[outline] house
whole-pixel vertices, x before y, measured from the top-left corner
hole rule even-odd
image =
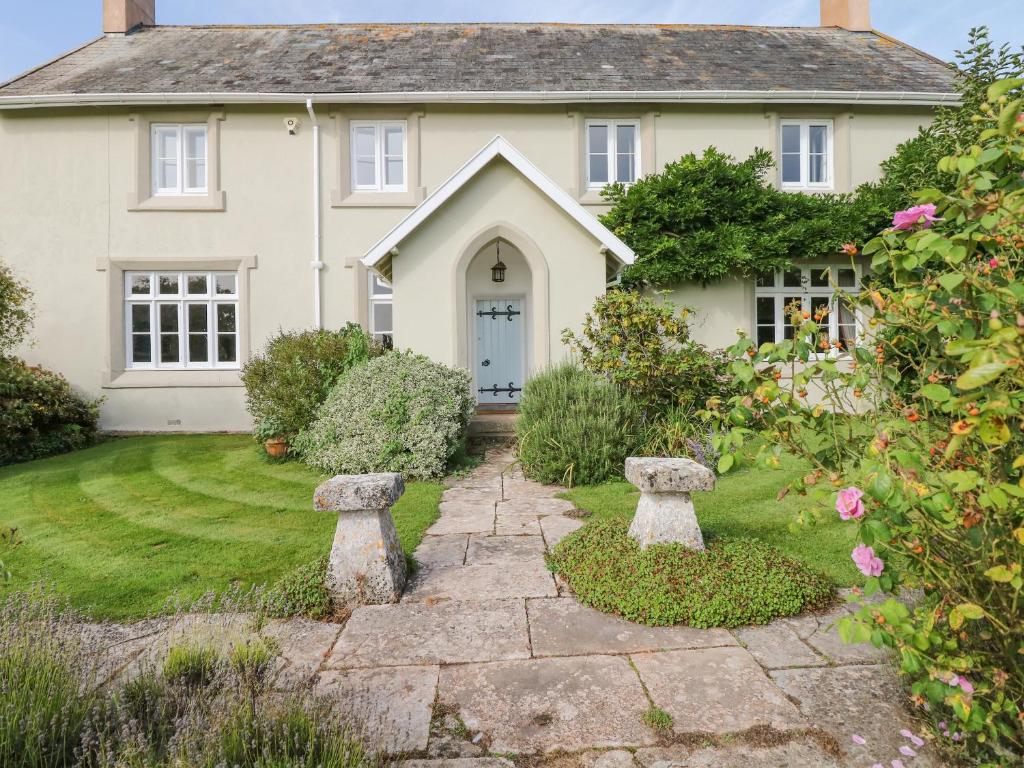
[[[157,26],[154,0],[105,0],[103,36],[0,87],[0,254],[36,291],[36,344],[21,354],[62,373],[80,390],[105,397],[103,427],[119,430],[240,430],[248,427],[238,369],[276,330],[359,322],[379,337],[473,372],[481,404],[514,403],[527,375],[566,356],[562,329],[577,328],[593,302],[635,257],[596,217],[606,209],[599,192],[608,181],[630,182],[685,154],[711,145],[736,156],[771,147],[781,170],[771,182],[796,193],[849,190],[878,176],[879,163],[930,119],[936,105],[955,100],[946,64],[870,28],[867,0],[822,0],[821,27],[795,28],[688,25],[465,24],[266,26]],[[728,280],[706,287],[681,285],[672,298],[698,307],[696,337],[725,346],[740,327],[766,338],[782,333],[782,305],[792,295],[827,303],[831,289],[812,268],[753,281]]]

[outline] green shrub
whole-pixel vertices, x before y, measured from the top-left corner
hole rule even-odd
[[[0,466],[34,459],[87,447],[96,440],[100,400],[87,400],[76,394],[63,376],[26,363],[18,358],[0,357],[0,436]]]
[[[702,408],[710,397],[727,397],[734,392],[724,354],[711,351],[691,339],[686,319],[690,311],[685,308],[678,309],[668,302],[660,303],[634,292],[613,290],[598,298],[591,312],[586,315],[580,335],[565,332],[562,339],[575,350],[584,368],[611,381],[625,391],[642,410],[646,422],[656,421],[668,409],[684,411]]]
[[[33,323],[32,308],[32,293],[29,287],[18,279],[8,265],[0,261],[0,358],[10,354],[26,338]]]
[[[313,424],[296,439],[295,446],[306,462],[325,472],[354,474],[391,471],[401,473],[410,478],[429,478],[443,476],[449,461],[459,449],[475,407],[470,374],[462,369],[453,369],[412,353],[389,352],[350,372],[332,391]]]
[[[894,648],[917,703],[936,723],[936,736],[947,744],[958,733],[974,761],[1019,765],[1024,752],[1023,572],[1024,549],[1024,179],[1024,78],[993,84],[978,119],[977,143],[937,165],[955,191],[924,190],[919,197],[920,207],[895,213],[893,225],[863,247],[880,282],[848,300],[869,317],[874,337],[853,350],[855,367],[810,358],[813,348],[804,340],[820,331],[813,320],[797,321],[793,340],[759,346],[744,336],[733,348],[733,371],[745,390],[717,414],[722,424],[737,425],[719,444],[727,464],[741,457],[744,440],[764,440],[763,460],[775,461],[782,450],[806,458],[814,469],[790,489],[810,496],[813,517],[845,520],[861,541],[850,555],[863,575],[865,594],[892,593],[889,599],[868,601],[838,628],[844,639]],[[823,384],[824,403],[811,406],[798,393],[812,382]],[[901,587],[922,588],[925,597],[911,609],[897,599]],[[800,366],[791,382],[777,382],[774,373]],[[764,427],[759,434],[743,426],[754,419]]]
[[[544,483],[592,484],[623,475],[625,458],[638,446],[637,436],[639,413],[628,397],[607,381],[571,363],[565,363],[534,376],[525,384],[516,427],[519,458],[527,475]]]
[[[829,605],[835,593],[827,578],[759,540],[723,539],[710,542],[703,553],[675,544],[655,544],[644,550],[627,534],[629,522],[621,520],[596,520],[562,540],[551,555],[551,567],[564,576],[582,603],[636,622],[652,625],[686,624],[697,627],[732,627],[750,624],[764,624],[778,618]]]
[[[163,677],[169,682],[190,687],[204,687],[212,682],[222,664],[222,659],[214,648],[194,642],[187,642],[170,648],[162,668]]]
[[[315,561],[301,565],[284,575],[269,589],[264,597],[263,611],[269,616],[276,618],[286,618],[294,616],[303,616],[314,619],[325,619],[332,614],[331,600],[325,585],[325,578],[329,559],[325,556]]]
[[[254,434],[262,440],[278,437],[290,439],[307,427],[315,418],[317,410],[335,385],[348,370],[380,353],[380,349],[358,325],[350,324],[340,331],[318,330],[282,332],[270,340],[262,353],[251,358],[244,366],[241,375],[246,391],[247,407],[254,422]]]

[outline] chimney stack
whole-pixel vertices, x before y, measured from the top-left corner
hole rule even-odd
[[[140,26],[155,26],[155,8],[156,0],[104,0],[103,13],[103,31],[107,34],[125,34]]]
[[[820,0],[821,27],[838,27],[852,31],[871,31],[870,12],[870,0]]]

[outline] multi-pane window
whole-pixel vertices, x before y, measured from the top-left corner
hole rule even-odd
[[[207,195],[207,124],[153,124],[152,129],[151,149],[152,153],[152,194],[160,196]]]
[[[374,338],[388,348],[392,347],[393,337],[393,294],[391,284],[375,273],[369,273],[369,326],[370,332]]]
[[[781,125],[780,147],[781,153],[781,178],[783,187],[802,188],[829,188],[833,187],[832,174],[833,157],[832,140],[832,122],[825,120],[782,120]]]
[[[636,121],[594,121],[586,122],[586,158],[587,182],[589,187],[602,187],[612,182],[631,183],[637,180],[639,172],[640,154],[638,125]]]
[[[133,368],[191,369],[237,368],[239,361],[238,275],[234,272],[192,272],[125,272],[125,295],[126,367]]]
[[[816,340],[816,347],[823,341],[838,341],[843,350],[855,345],[857,333],[857,321],[854,312],[842,298],[842,292],[848,293],[857,288],[857,271],[852,267],[809,266],[764,273],[758,276],[755,283],[755,319],[757,344],[774,343],[794,337],[793,313],[809,312],[821,329],[820,338]]]
[[[372,122],[354,121],[351,125],[351,142],[350,153],[352,169],[352,190],[377,191],[406,191],[406,122]]]

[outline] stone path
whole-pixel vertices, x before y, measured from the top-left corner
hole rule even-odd
[[[336,700],[339,708],[372,744],[407,759],[409,767],[491,768],[513,765],[504,755],[520,755],[519,763],[626,768],[662,766],[867,766],[899,757],[900,729],[916,727],[900,703],[905,699],[886,659],[874,647],[843,645],[832,625],[847,609],[781,620],[767,626],[738,629],[648,628],[582,607],[545,567],[544,552],[581,524],[569,502],[556,498],[559,488],[540,485],[509,469],[512,455],[494,451],[481,466],[459,480],[444,494],[440,518],[428,531],[415,555],[421,566],[399,604],[359,607],[344,626],[301,620],[270,623],[263,631],[278,638],[283,651],[276,677],[281,688],[303,683]],[[173,621],[145,623],[109,639],[111,672],[135,665],[186,634],[229,645],[247,630],[244,616],[184,616]],[[653,706],[672,715],[671,733],[659,732],[644,724],[642,715]],[[907,768],[940,764],[925,749]],[[866,747],[852,744],[854,732],[867,739]]]

